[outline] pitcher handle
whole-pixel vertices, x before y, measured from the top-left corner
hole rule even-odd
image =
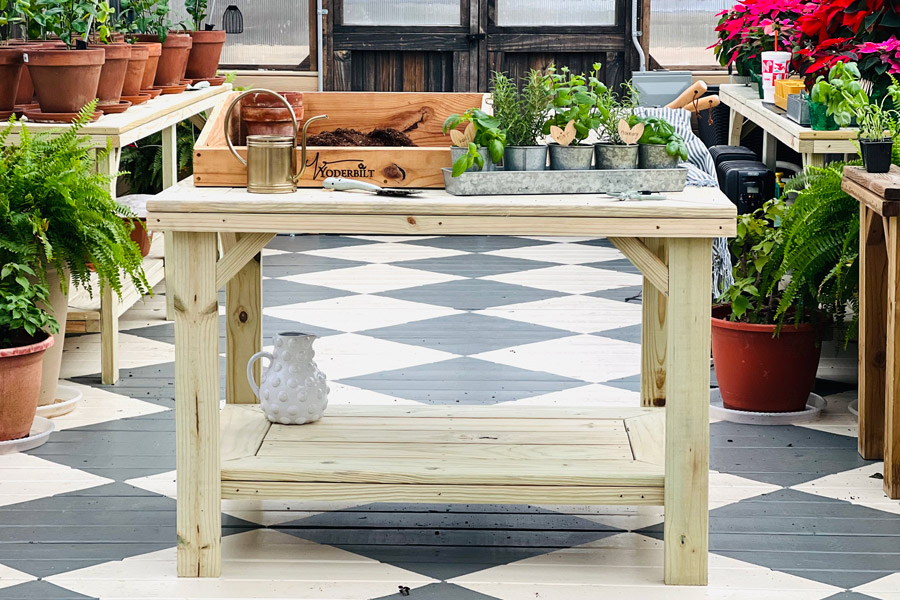
[[[295,164],[293,164],[293,172],[297,174],[292,177],[295,184],[303,175],[307,167],[306,157],[307,149],[307,131],[310,124],[315,121],[328,118],[328,114],[321,114],[309,118],[304,124],[302,128],[301,143],[301,164],[298,172]],[[295,161],[296,154],[292,152],[292,157]]]
[[[293,108],[284,96],[272,90],[258,88],[245,91],[240,94],[232,101],[227,110],[224,121],[224,132],[227,145],[232,154],[246,167],[248,162],[237,153],[230,136],[230,126],[231,117],[234,107],[239,104],[240,100],[244,97],[250,94],[264,93],[272,95],[278,98],[287,108],[292,121],[293,131],[293,138],[295,141],[298,134],[299,128],[298,122],[294,113]],[[293,152],[292,154],[292,163],[293,161]]]
[[[270,353],[266,351],[262,351],[254,354],[250,359],[247,365],[247,376],[250,387],[256,397],[259,398],[259,389],[254,378],[253,367],[255,362],[259,359],[264,357],[269,359],[271,363],[274,359],[274,356]]]

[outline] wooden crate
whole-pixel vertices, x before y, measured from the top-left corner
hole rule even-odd
[[[449,139],[440,130],[446,117],[473,107],[486,107],[486,94],[476,93],[304,92],[305,118],[325,113],[330,118],[310,124],[309,135],[339,128],[351,128],[365,132],[378,128],[392,128],[405,132],[418,147],[308,147],[307,152],[307,171],[297,184],[302,187],[319,187],[325,177],[342,177],[356,179],[390,187],[444,187],[441,168],[451,166]],[[226,145],[223,122],[228,106],[238,93],[234,93],[212,113],[195,146],[194,157],[194,184],[198,186],[241,187],[246,185],[246,169],[231,153]],[[241,156],[246,156],[246,147],[236,147]],[[296,149],[298,163],[301,152]]]

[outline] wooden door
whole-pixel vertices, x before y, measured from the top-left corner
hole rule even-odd
[[[328,10],[325,35],[325,89],[344,91],[487,91],[491,72],[499,69],[515,77],[525,75],[530,68],[545,69],[551,62],[578,72],[587,72],[596,61],[602,64],[601,79],[609,85],[617,85],[629,77],[638,57],[631,40],[631,0],[427,0],[324,0]]]

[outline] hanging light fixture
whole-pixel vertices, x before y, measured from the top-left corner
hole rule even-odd
[[[243,31],[243,17],[241,11],[236,5],[232,4],[225,9],[223,17],[223,28],[227,34],[241,34]]]

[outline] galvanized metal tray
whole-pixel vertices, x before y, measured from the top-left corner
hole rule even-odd
[[[507,171],[499,170],[480,172],[466,172],[458,177],[452,177],[451,168],[442,168],[446,191],[453,195],[468,196],[472,195],[567,194],[593,193],[598,194],[617,194],[627,192],[681,192],[686,184],[687,168],[680,167],[668,169],[586,170]]]

